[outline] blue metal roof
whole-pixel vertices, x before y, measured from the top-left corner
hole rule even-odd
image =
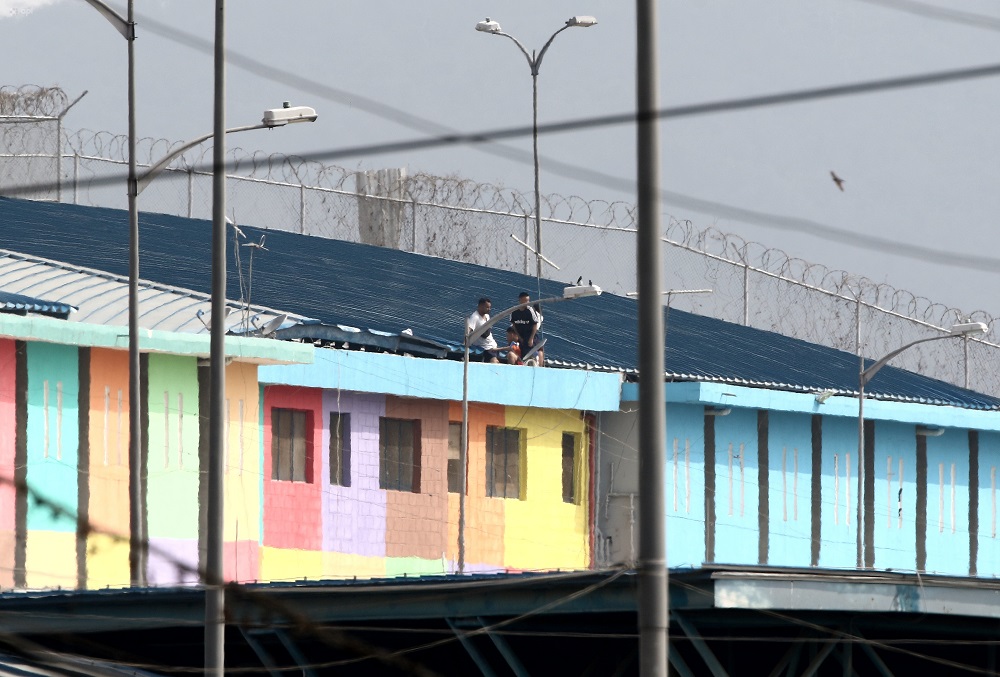
[[[0,312],[22,314],[33,313],[47,315],[65,319],[72,312],[78,309],[70,304],[60,302],[43,300],[20,294],[11,293],[0,290]]]
[[[396,334],[408,329],[417,337],[460,345],[465,315],[473,312],[478,296],[491,296],[495,311],[516,304],[519,291],[526,290],[538,297],[539,286],[531,276],[390,249],[240,225],[250,242],[266,233],[267,252],[258,252],[254,264],[252,302],[318,320],[325,325],[339,325]],[[858,363],[853,354],[778,334],[671,309],[667,321],[666,370],[673,379],[715,381],[808,392],[830,389],[847,393],[856,392]],[[0,243],[4,248],[122,275],[127,274],[128,227],[125,211],[0,198]],[[637,365],[637,306],[634,300],[605,294],[545,308],[546,359],[563,365],[635,372]],[[141,277],[206,293],[210,292],[211,228],[208,221],[145,213],[140,216]],[[1000,400],[893,367],[886,367],[867,388],[874,397],[987,410],[1000,407]],[[237,270],[230,250],[228,297],[239,298]],[[540,297],[561,296],[563,283],[542,279]]]

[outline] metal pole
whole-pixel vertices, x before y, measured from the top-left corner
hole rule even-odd
[[[139,300],[138,296],[139,262],[138,190],[136,160],[136,109],[134,39],[134,0],[129,0],[127,7],[128,85],[128,148],[129,277],[128,307],[129,323],[129,524],[130,543],[129,556],[130,580],[132,586],[145,586],[145,563],[146,541],[143,526],[143,487],[144,481],[142,463],[142,405],[139,334]]]
[[[658,25],[655,0],[637,0],[637,187],[637,286],[639,290],[639,454],[640,534],[638,569],[640,650],[640,675],[666,677],[669,652],[665,506],[664,501],[664,462],[666,431],[663,310],[660,291],[662,287],[661,221],[659,203],[660,173],[658,110],[658,77],[656,32]]]
[[[864,371],[864,357],[859,357],[860,364],[859,371],[858,410],[858,462],[857,481],[858,485],[857,496],[858,501],[856,527],[857,531],[856,560],[856,568],[861,569],[864,563],[863,556],[863,521],[864,457],[865,453],[864,444],[864,386],[865,382]]]
[[[214,123],[212,237],[212,310],[210,360],[210,398],[207,521],[207,553],[205,571],[205,675],[222,677],[224,668],[225,599],[223,587],[224,470],[225,352],[226,252],[225,99],[225,0],[215,0],[214,91]]]
[[[534,210],[536,238],[535,244],[536,254],[536,277],[540,280],[542,273],[542,230],[540,208],[540,175],[538,145],[538,70],[539,64],[534,50],[530,61],[532,78],[533,98],[533,131],[532,135],[533,145],[534,180],[535,205]]]
[[[466,511],[467,476],[468,442],[468,381],[469,359],[469,340],[467,335],[464,343],[462,425],[460,451],[460,462],[461,474],[459,504],[458,551],[458,573],[464,573],[465,561],[465,533]]]

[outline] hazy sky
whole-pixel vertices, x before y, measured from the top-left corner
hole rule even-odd
[[[992,259],[999,261],[1000,189],[1000,76],[948,84],[670,120],[662,124],[663,189],[677,195],[664,202],[664,214],[729,231],[816,263],[857,273],[968,311],[982,309],[1000,316]],[[446,130],[470,132],[531,124],[531,80],[526,62],[511,41],[474,31],[475,23],[489,15],[529,47],[538,47],[573,14],[594,14],[599,26],[562,32],[544,59],[539,80],[541,123],[628,112],[634,109],[634,4],[620,0],[511,0],[495,4],[432,0],[419,3],[239,0],[227,6],[227,45],[234,54],[228,72],[228,125],[249,124],[284,100],[316,107],[321,117],[316,124],[231,137],[228,144],[271,152],[308,153],[420,138]],[[1000,4],[993,0],[678,0],[660,3],[661,102],[666,107],[1000,63]],[[66,128],[126,132],[125,41],[83,0],[0,0],[0,49],[6,85],[59,85],[72,97],[90,91],[65,119]],[[181,141],[212,130],[213,0],[140,0],[137,4],[138,126],[140,135]],[[623,125],[545,135],[541,155],[569,166],[542,170],[542,192],[593,199],[634,201],[634,129]],[[395,166],[501,184],[531,192],[531,161],[501,159],[479,147],[454,147],[338,159],[334,163],[354,169]],[[951,255],[946,266],[904,256],[892,245],[847,245],[861,235]],[[839,242],[795,231],[803,219],[829,228]],[[616,180],[596,181],[572,167],[602,172]],[[530,152],[530,137],[504,143]],[[831,169],[847,181],[841,193],[830,178]],[[791,218],[791,222],[751,216],[746,211]]]

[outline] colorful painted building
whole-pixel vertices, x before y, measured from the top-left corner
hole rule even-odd
[[[267,581],[444,573],[456,570],[458,534],[457,448],[461,417],[461,363],[321,348],[294,342],[232,337],[228,343],[225,486],[225,576],[230,581]],[[0,315],[0,411],[11,434],[0,448],[4,586],[19,588],[98,588],[129,585],[129,506],[127,344],[122,328],[85,325],[54,319]],[[471,364],[470,434],[466,537],[468,571],[583,569],[592,566],[592,483],[593,412],[617,409],[621,379],[617,374]],[[146,577],[151,586],[195,583],[203,560],[206,450],[207,337],[151,332],[143,336],[143,521],[148,538]]]

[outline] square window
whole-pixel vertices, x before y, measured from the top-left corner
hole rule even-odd
[[[331,411],[330,416],[329,434],[330,438],[329,449],[330,484],[336,486],[350,487],[350,415]]]
[[[380,488],[385,489],[419,493],[420,475],[420,430],[419,421],[384,418],[380,418],[379,458],[380,462]]]
[[[283,481],[312,482],[311,463],[312,458],[311,439],[311,413],[307,411],[279,408],[273,408],[271,412],[272,430],[272,468],[271,479]]]
[[[451,422],[449,428],[447,470],[448,492],[453,493],[459,493],[461,490],[462,474],[461,469],[461,444],[462,424]],[[469,488],[466,487],[466,494]]]
[[[578,440],[578,435],[564,432],[562,438],[562,493],[563,501],[567,503],[579,504],[578,482],[580,477],[579,467]]]
[[[521,480],[520,476],[522,463],[521,430],[513,428],[505,428],[488,426],[486,437],[486,496],[491,497],[521,499]]]

